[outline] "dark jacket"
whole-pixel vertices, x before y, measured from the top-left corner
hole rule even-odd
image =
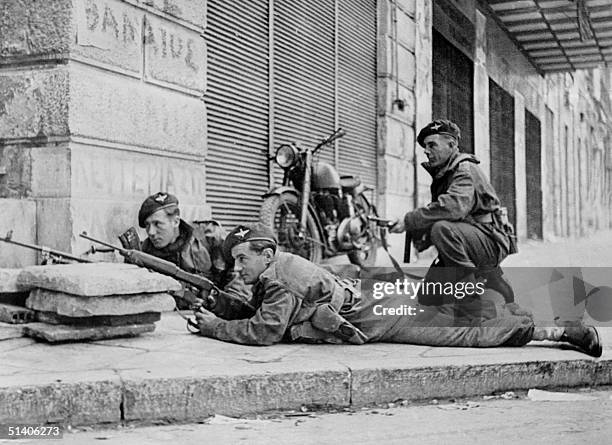
[[[221,289],[246,301],[251,299],[250,289],[233,271],[231,267],[227,267],[223,260],[218,259],[220,250],[216,244],[222,243],[222,239],[214,241],[219,235],[206,236],[207,232],[200,231],[181,219],[179,226],[179,236],[175,242],[161,249],[155,248],[148,238],[142,243],[142,251],[175,264],[180,268],[188,272],[206,277]],[[192,301],[196,297],[184,289],[180,297],[188,301]],[[219,315],[226,317],[221,308]],[[181,303],[181,309],[187,304]]]
[[[299,256],[283,252],[279,252],[269,267],[262,273],[252,289],[253,295],[252,301],[257,310],[254,316],[248,319],[226,321],[218,318],[211,329],[213,338],[236,343],[259,345],[270,345],[284,340],[314,342],[324,341],[338,343],[344,341],[352,343],[363,343],[366,338],[340,315],[344,310],[352,307],[353,292],[331,273]],[[346,338],[337,337],[334,333],[340,329],[341,325]]]
[[[437,221],[441,220],[454,221],[460,221],[469,216],[483,215],[497,210],[500,206],[500,202],[493,187],[478,166],[479,160],[473,155],[458,152],[450,158],[446,164],[436,169],[430,168],[428,163],[422,163],[423,167],[430,173],[433,179],[430,189],[433,201],[426,206],[407,213],[405,217],[406,230],[410,231],[428,229]]]
[[[213,264],[208,250],[208,246],[205,238],[196,236],[194,228],[185,221],[181,219],[179,225],[179,236],[175,242],[161,249],[155,248],[148,238],[142,243],[142,251],[146,253],[168,261],[176,265],[187,272],[204,276],[217,284],[218,278],[212,268]]]
[[[491,225],[477,223],[478,218],[484,215],[491,214],[500,208],[500,201],[493,187],[478,165],[480,161],[473,155],[459,152],[449,158],[447,163],[437,168],[431,168],[427,162],[421,165],[430,173],[433,179],[430,187],[432,200],[429,204],[407,213],[404,218],[406,231],[419,234],[426,233],[438,221],[463,221],[473,223],[498,241],[507,251],[509,246],[509,240],[507,236],[501,229]]]

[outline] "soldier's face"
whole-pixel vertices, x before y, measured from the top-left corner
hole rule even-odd
[[[149,239],[155,248],[160,249],[164,248],[176,240],[179,234],[179,229],[180,217],[177,215],[168,216],[164,210],[160,210],[149,216],[145,221],[145,227]]]
[[[250,243],[246,242],[233,247],[231,252],[235,262],[234,268],[235,272],[239,273],[241,277],[246,284],[252,284],[256,282],[259,277],[267,268],[270,262],[269,255],[267,251],[272,249],[266,249],[260,253],[253,251],[250,247]]]
[[[426,137],[424,140],[424,150],[427,157],[430,167],[437,167],[446,163],[452,154],[458,150],[456,142],[453,138],[438,134],[434,134]]]

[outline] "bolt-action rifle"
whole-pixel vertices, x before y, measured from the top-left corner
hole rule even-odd
[[[12,237],[13,232],[11,229],[4,238],[0,238],[0,241],[4,241],[4,242],[35,250],[41,253],[42,259],[42,264],[66,264],[74,262],[87,263],[91,263],[92,261],[88,259],[75,256],[68,253],[52,249],[47,247],[34,244],[30,244],[13,240]]]
[[[138,250],[132,249],[126,249],[109,244],[89,236],[84,232],[79,235],[84,238],[117,251],[131,263],[171,277],[183,282],[207,294],[203,306],[218,315],[223,314],[232,314],[232,318],[247,318],[252,316],[255,312],[253,306],[244,300],[227,292],[221,290],[211,281],[205,277],[187,272],[181,269],[175,264]]]

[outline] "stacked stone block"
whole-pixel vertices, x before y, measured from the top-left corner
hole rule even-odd
[[[28,295],[29,287],[18,284],[18,277],[22,269],[0,269],[0,323],[19,324],[27,323],[34,320],[34,313],[25,308],[25,301]]]
[[[176,280],[160,274],[151,272],[133,265],[118,263],[94,263],[45,266],[33,266],[22,270],[18,277],[18,282],[33,288],[25,303],[26,307],[34,311],[39,322],[27,324],[24,328],[25,335],[51,342],[93,340],[137,335],[155,330],[154,323],[160,319],[161,312],[173,310],[175,302],[168,292],[179,290],[181,286]]]

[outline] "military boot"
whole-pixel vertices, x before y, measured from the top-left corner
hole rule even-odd
[[[571,344],[578,347],[583,352],[593,357],[601,357],[602,353],[602,346],[600,341],[599,334],[595,327],[584,325],[582,323],[577,326],[566,327],[564,332],[561,337],[560,340]]]
[[[515,302],[515,297],[514,292],[511,286],[505,278],[503,278],[503,273],[500,267],[498,266],[493,269],[493,270],[481,273],[486,280],[485,287],[492,289],[500,293],[504,298],[506,304]]]

